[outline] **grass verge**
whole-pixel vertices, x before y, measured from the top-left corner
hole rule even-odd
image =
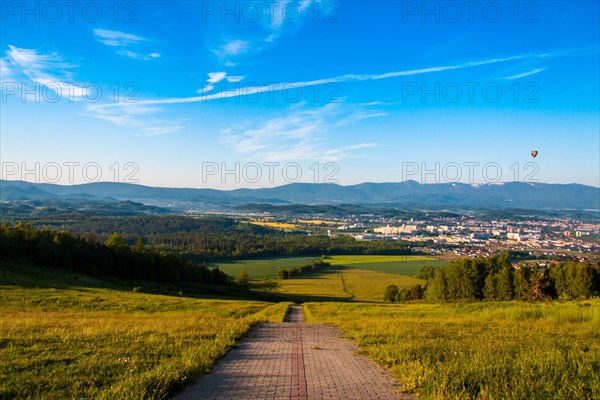
[[[424,399],[447,399],[454,398],[477,399],[600,399],[600,299],[584,302],[553,303],[541,304],[509,302],[496,303],[380,305],[372,304],[345,304],[311,303],[305,304],[307,322],[325,322],[338,326],[346,335],[357,343],[368,356],[390,369],[405,386],[407,392],[416,392]]]

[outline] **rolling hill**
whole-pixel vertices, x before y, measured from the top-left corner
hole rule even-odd
[[[451,209],[502,208],[598,210],[600,206],[600,188],[577,184],[512,183],[474,185],[459,183],[423,184],[413,181],[394,183],[365,183],[348,186],[333,184],[296,183],[270,188],[227,190],[153,187],[133,184],[104,182],[75,185],[63,185],[17,181],[0,181],[0,200],[79,199],[83,200],[128,201],[175,209],[228,209],[248,203],[291,204],[321,204],[325,205],[348,204],[371,204],[417,208],[447,208]]]

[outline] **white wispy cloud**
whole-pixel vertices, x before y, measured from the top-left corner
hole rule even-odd
[[[303,0],[299,1],[289,0],[284,0],[272,4],[272,7],[269,7],[270,14],[269,15],[270,26],[269,27],[270,31],[264,41],[267,42],[273,42],[281,36],[285,27],[291,24],[292,19],[297,26],[298,21],[296,21],[296,13],[298,16],[307,15],[306,9],[319,1],[311,0]],[[291,3],[294,5],[294,11],[287,10]],[[289,12],[292,15],[288,15]]]
[[[145,38],[135,35],[123,32],[97,28],[92,31],[99,42],[110,47],[114,47],[116,52],[127,57],[136,59],[149,60],[161,57],[160,53],[146,49],[151,43],[151,41]]]
[[[19,73],[21,77],[44,86],[55,92],[60,91],[61,98],[79,101],[84,100],[84,96],[95,99],[95,94],[85,89],[87,82],[72,83],[76,80],[72,71],[77,65],[67,61],[59,54],[55,52],[45,54],[33,49],[24,49],[9,45],[9,49],[6,53],[6,59],[0,59],[0,69],[2,76],[9,67],[11,76]],[[86,115],[108,121],[116,125],[130,128],[144,135],[152,136],[176,132],[182,128],[183,121],[173,121],[153,117],[162,111],[158,106],[140,105],[136,103],[125,103],[128,107],[117,108],[101,107],[88,103],[85,108]]]
[[[9,62],[3,58],[0,58],[0,79],[1,81],[5,81],[11,77],[12,76],[11,72],[11,68],[9,66]]]
[[[371,117],[385,115],[384,113],[370,113],[360,109],[355,106],[341,103],[332,103],[315,109],[308,109],[303,106],[290,107],[285,115],[267,119],[247,121],[241,124],[236,124],[222,130],[221,135],[222,142],[230,147],[237,153],[250,155],[254,158],[266,161],[313,160],[334,161],[357,156],[356,151],[376,146],[376,143],[355,143],[344,146],[334,146],[328,145],[326,136],[329,131],[338,126],[348,124],[356,121],[355,114]]]
[[[130,107],[121,109],[105,108],[99,108],[89,105],[86,107],[87,115],[104,120],[116,125],[130,128],[136,132],[135,136],[156,136],[174,133],[182,129],[183,120],[174,121],[167,120],[154,117],[154,115],[158,114],[163,111],[161,108],[153,106],[147,106],[130,103]]]
[[[123,47],[134,44],[138,44],[147,40],[139,36],[119,31],[115,31],[103,29],[93,29],[94,34],[100,42],[108,46],[115,47]]]
[[[227,78],[228,82],[232,83],[236,83],[241,81],[246,78],[244,77],[246,76],[227,76]]]
[[[176,125],[174,126],[151,127],[147,127],[142,129],[143,133],[141,136],[158,136],[170,134],[174,133],[182,129],[182,126]]]
[[[256,23],[252,23],[247,26],[243,33],[234,33],[228,32],[226,38],[216,42],[215,47],[212,51],[224,66],[231,67],[236,65],[235,59],[241,56],[253,56],[272,46],[274,42],[288,32],[300,29],[304,21],[309,21],[313,19],[318,9],[312,13],[306,10],[312,5],[321,1],[319,0],[285,0],[269,3],[261,14],[262,18]],[[334,4],[330,0],[329,5]]]
[[[518,79],[537,74],[545,70],[547,68],[538,68],[533,70],[532,70],[521,73],[518,74],[505,77],[498,79],[511,80]]]
[[[243,80],[246,76],[228,76],[227,72],[219,71],[221,72],[210,72],[207,74],[209,78],[206,81],[206,85],[202,88],[197,90],[198,93],[202,93],[209,92],[214,90],[214,85],[219,82],[223,81],[224,79],[231,83],[237,83]]]
[[[64,60],[58,53],[54,52],[47,54],[40,53],[35,49],[25,49],[9,45],[9,49],[6,53],[6,57],[11,66],[13,72],[17,71],[33,82],[40,84],[67,99],[78,101],[82,100],[84,96],[89,95],[89,91],[83,87],[85,85],[73,83],[74,77],[70,70],[78,66]]]
[[[209,77],[209,79],[207,79],[207,82],[211,84],[217,83],[222,80],[227,76],[227,73],[225,72],[210,72],[207,74]]]
[[[236,56],[246,52],[250,47],[250,42],[246,40],[236,39],[226,41],[215,50],[212,51],[221,58],[226,58],[232,56]]]
[[[454,70],[458,70],[482,66],[521,60],[542,58],[556,56],[563,53],[542,53],[518,55],[474,61],[416,69],[389,72],[380,74],[349,74],[333,77],[308,81],[286,82],[278,83],[262,86],[255,86],[235,88],[234,89],[212,94],[203,94],[199,96],[175,98],[169,98],[149,100],[141,100],[138,104],[175,104],[205,102],[211,100],[228,98],[243,95],[248,96],[259,93],[280,91],[290,87],[303,87],[321,85],[331,83],[356,82],[379,80],[449,71]],[[106,107],[115,106],[116,105],[105,105]]]

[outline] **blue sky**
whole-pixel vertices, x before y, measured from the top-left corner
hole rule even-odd
[[[80,183],[96,179],[130,181],[159,186],[232,188],[272,186],[294,181],[354,183],[414,180],[428,183],[455,181],[480,183],[515,180],[600,185],[599,8],[598,1],[480,2],[328,1],[268,2],[82,2],[71,10],[62,3],[29,2],[3,2],[0,42],[2,92],[0,152],[3,178]],[[91,163],[103,173],[99,178],[83,167]],[[540,152],[534,160],[530,151]]]

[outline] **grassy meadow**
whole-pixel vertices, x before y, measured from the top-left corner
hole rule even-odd
[[[212,364],[230,348],[235,345],[237,339],[258,321],[283,321],[288,303],[274,304],[254,301],[197,299],[139,293],[131,290],[125,291],[99,280],[55,271],[28,267],[19,268],[25,274],[17,272],[14,265],[0,265],[0,399],[22,398],[49,399],[79,399],[84,397],[98,399],[164,399],[200,374],[208,372]]]
[[[291,300],[300,302],[307,301],[338,301],[349,300],[353,297],[353,293],[346,289],[343,276],[337,268],[332,267],[313,273],[304,275],[300,277],[278,281],[274,289],[277,293],[282,294]]]
[[[444,260],[440,260],[434,257],[410,255],[406,256],[402,255],[343,255],[328,257],[326,261],[337,266],[345,266],[349,268],[376,271],[404,275],[415,275],[424,266],[428,265],[437,267],[438,266],[446,265],[448,262]]]
[[[253,259],[247,260],[231,261],[214,263],[209,265],[211,267],[217,267],[227,274],[233,277],[237,276],[242,270],[246,270],[249,274],[249,278],[254,280],[263,279],[272,279],[276,278],[278,270],[284,268],[292,268],[312,263],[320,257],[276,257],[274,258]]]
[[[342,257],[328,258],[334,265],[300,277],[278,281],[272,291],[285,295],[285,300],[304,301],[306,321],[334,324],[359,345],[363,353],[387,368],[405,385],[403,390],[425,399],[600,399],[600,298],[584,301],[535,303],[515,302],[482,302],[442,304],[411,303],[397,304],[380,303],[386,286],[390,284],[407,287],[423,282],[408,275],[361,268],[355,266],[421,261],[362,256]],[[225,354],[252,325],[260,321],[283,321],[290,302],[274,303],[231,299],[193,298],[142,293],[140,289],[76,274],[16,263],[1,263],[0,271],[0,399],[22,398],[27,399],[167,399],[200,374],[207,373],[218,358]],[[266,261],[281,268],[281,260],[247,260],[243,269],[263,271]],[[305,264],[314,258],[289,258],[285,262]]]
[[[394,283],[400,288],[406,288],[425,283],[425,281],[408,276],[375,271],[371,270],[353,269],[340,265],[322,269],[316,272],[289,279],[277,281],[275,289],[278,293],[288,295],[292,301],[353,301],[382,302],[386,286]]]
[[[582,302],[524,303],[520,302],[444,304],[406,304],[306,303],[305,310],[307,321],[330,323],[339,327],[345,335],[356,342],[365,354],[391,370],[405,386],[405,391],[416,393],[423,399],[600,399],[600,299]]]
[[[437,266],[446,265],[447,261],[425,256],[381,256],[359,255],[343,256],[330,256],[325,260],[333,266],[348,269],[357,269],[381,272],[390,274],[407,275],[411,276],[416,274],[423,266],[428,265]],[[287,269],[309,264],[320,258],[318,257],[276,257],[233,261],[216,262],[209,265],[211,267],[218,267],[224,272],[233,277],[237,276],[242,270],[246,270],[251,280],[270,279],[276,279],[278,269]]]

